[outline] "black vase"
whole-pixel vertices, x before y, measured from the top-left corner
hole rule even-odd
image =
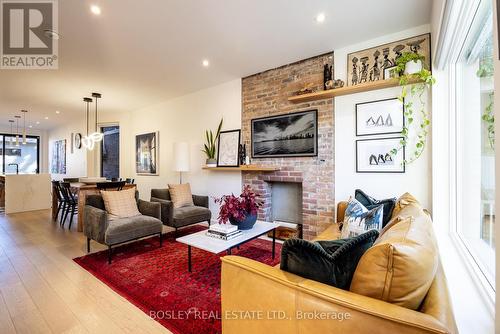
[[[237,226],[239,230],[248,230],[252,228],[256,222],[257,218],[257,214],[251,214],[247,213],[247,214],[243,220],[237,220],[232,217],[229,218],[230,223]]]

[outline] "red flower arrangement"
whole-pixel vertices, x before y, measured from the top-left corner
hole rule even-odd
[[[225,224],[228,220],[233,219],[236,221],[240,221],[244,220],[248,216],[253,215],[257,215],[257,210],[263,203],[257,199],[258,195],[254,193],[249,185],[245,185],[243,191],[238,198],[233,194],[229,195],[225,195],[219,198],[215,198],[215,203],[221,204],[219,213],[218,220],[220,224]]]

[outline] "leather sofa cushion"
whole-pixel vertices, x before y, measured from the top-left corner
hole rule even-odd
[[[180,227],[200,222],[207,221],[211,220],[211,212],[208,208],[197,206],[186,206],[184,207],[178,208],[174,210],[173,218],[174,222],[174,226]]]
[[[362,256],[355,271],[350,290],[355,293],[378,299],[411,309],[417,310],[424,299],[434,279],[438,265],[438,250],[431,221],[419,205],[410,205],[401,210],[399,214],[400,220],[387,230],[383,232],[371,248]]]
[[[116,219],[109,222],[109,226],[105,233],[105,242],[107,245],[111,245],[151,235],[162,232],[163,223],[158,219],[153,217],[142,215],[132,217]]]
[[[409,193],[407,192],[398,198],[395,205],[393,210],[392,215],[393,218],[399,216],[399,214],[403,208],[411,204],[415,205],[420,206],[420,204],[416,198]]]

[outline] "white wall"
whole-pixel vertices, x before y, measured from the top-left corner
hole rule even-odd
[[[52,178],[59,180],[65,177],[83,177],[87,176],[87,151],[84,149],[78,149],[74,148],[74,152],[71,154],[71,133],[78,133],[85,134],[86,128],[85,119],[82,114],[82,117],[77,117],[69,123],[61,127],[52,130],[48,132],[48,136],[47,145],[48,145],[46,157],[48,160],[47,164],[48,172],[51,173],[51,164],[53,145],[54,141],[66,139],[66,174],[51,174]]]
[[[179,183],[179,174],[173,171],[173,142],[178,141],[188,142],[191,148],[190,155],[190,172],[183,173],[183,182],[190,182],[194,194],[207,195],[211,197],[210,203],[214,220],[217,216],[218,210],[213,201],[212,197],[232,193],[239,194],[241,190],[241,173],[237,171],[225,172],[201,170],[206,160],[201,150],[204,142],[204,134],[206,129],[215,130],[221,118],[224,118],[223,130],[237,129],[241,128],[241,80],[239,79],[216,86],[129,113],[122,113],[112,114],[104,112],[99,114],[99,124],[116,123],[120,124],[120,174],[122,178],[130,177],[135,178],[141,198],[149,200],[151,188],[167,188],[167,183]],[[138,176],[135,172],[135,134],[158,131],[160,140],[159,165],[159,176]],[[84,150],[75,150],[75,154],[70,154],[68,145],[67,164],[67,176],[96,176],[99,169],[96,158],[98,151],[86,157]],[[71,132],[83,131],[84,125],[84,118],[50,132],[50,142],[60,139],[69,139]],[[63,177],[58,174],[54,177]]]
[[[406,166],[406,172],[402,174],[366,174],[356,173],[356,159],[355,140],[360,139],[390,137],[387,135],[369,136],[357,138],[355,134],[355,104],[359,103],[396,97],[400,94],[401,87],[385,89],[337,97],[334,99],[335,106],[335,195],[336,201],[346,200],[353,195],[356,188],[362,189],[376,198],[398,197],[405,192],[411,192],[427,209],[432,210],[431,179],[430,137],[429,145],[422,156],[415,162]],[[431,30],[427,25],[380,37],[340,49],[334,51],[335,78],[346,81],[346,60],[349,53],[425,33]],[[430,110],[430,97],[427,101],[427,110]],[[407,159],[410,153],[407,149]]]

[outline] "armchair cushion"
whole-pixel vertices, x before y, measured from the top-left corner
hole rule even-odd
[[[171,199],[173,203],[175,209],[187,206],[191,206],[194,205],[191,191],[190,184],[186,182],[186,184],[168,184]]]
[[[135,196],[137,191],[133,188],[132,189],[117,191],[101,191],[101,195],[103,199],[106,210],[109,214],[116,216],[120,218],[124,218],[136,216],[141,214],[138,209],[136,200]]]
[[[185,207],[174,209],[173,218],[173,223],[175,227],[180,227],[189,225],[205,221],[210,221],[211,217],[211,211],[205,207],[195,206],[188,206]]]
[[[300,239],[287,239],[283,245],[280,268],[294,274],[343,289],[348,290],[358,262],[367,249],[371,247],[379,234],[377,230],[372,230],[360,235],[352,238],[328,241],[323,241],[311,242]]]
[[[105,244],[112,245],[155,234],[162,232],[162,224],[160,220],[150,216],[141,215],[137,216],[117,219],[110,222],[105,234]]]

